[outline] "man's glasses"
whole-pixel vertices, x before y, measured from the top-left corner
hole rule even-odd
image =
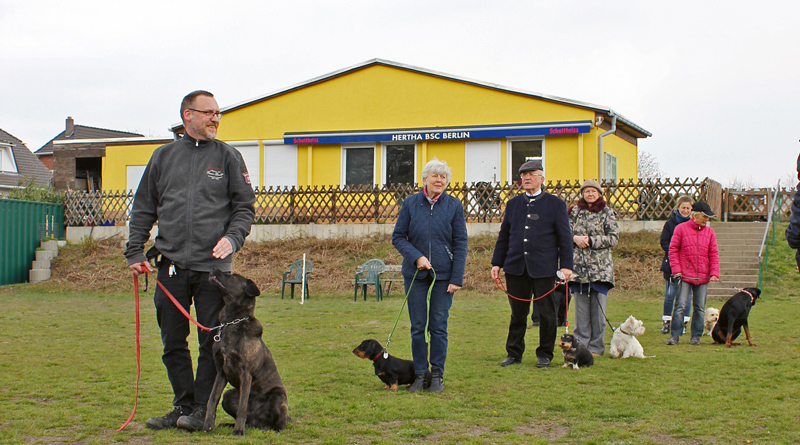
[[[191,108],[187,108],[191,111],[192,111],[204,114],[206,117],[211,118],[212,116],[218,118],[216,119],[221,119],[222,113],[218,110],[200,110]]]

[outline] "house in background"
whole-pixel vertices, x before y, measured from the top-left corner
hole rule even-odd
[[[548,180],[637,179],[638,139],[649,137],[651,133],[608,107],[516,89],[380,59],[373,59],[266,95],[222,108],[223,116],[217,137],[237,148],[245,159],[253,185],[260,187],[396,184],[419,182],[422,166],[435,157],[448,162],[452,169],[454,183],[492,182],[506,183],[516,181],[519,166],[529,160],[542,160]],[[136,170],[130,159],[139,157],[142,169],[148,158],[143,146],[120,144],[104,158],[103,190],[118,190],[133,182],[119,172]],[[184,132],[182,124],[175,124],[170,128],[176,136]]]
[[[70,141],[89,141],[125,138],[143,138],[142,134],[79,125],[75,125],[73,118],[69,116],[66,120],[65,130],[48,142],[34,153],[44,165],[53,172],[53,183],[55,188],[60,190],[69,189],[94,190],[102,188],[102,166],[105,153],[103,148],[80,148],[80,146],[70,145]]]
[[[35,185],[46,187],[50,185],[51,173],[45,165],[39,161],[23,142],[4,130],[0,129],[0,196],[7,195],[10,191],[19,188],[21,180],[25,185],[31,178]]]

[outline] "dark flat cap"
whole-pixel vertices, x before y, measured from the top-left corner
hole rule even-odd
[[[696,201],[692,206],[692,211],[699,212],[703,213],[706,217],[713,218],[717,215],[712,211],[710,207],[706,202],[702,201]]]
[[[524,172],[539,170],[543,170],[542,163],[541,161],[537,160],[531,160],[533,161],[528,161],[523,164],[519,169],[520,174]]]

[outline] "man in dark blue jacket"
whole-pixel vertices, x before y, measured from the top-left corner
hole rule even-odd
[[[512,312],[506,345],[507,357],[499,364],[503,367],[520,363],[525,349],[526,323],[531,304],[531,294],[537,300],[540,314],[540,344],[536,351],[537,357],[537,367],[548,367],[553,358],[557,327],[557,306],[553,293],[543,296],[555,288],[558,269],[568,279],[572,273],[573,263],[573,244],[565,202],[541,189],[545,179],[541,161],[528,161],[521,166],[519,170],[525,192],[508,201],[491,262],[492,266],[491,275],[494,280],[500,279],[500,269],[504,269],[508,293],[516,298],[508,297]]]

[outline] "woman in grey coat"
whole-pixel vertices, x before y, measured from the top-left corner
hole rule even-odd
[[[594,180],[586,180],[580,190],[580,198],[576,205],[569,210],[570,227],[572,231],[574,247],[574,274],[568,288],[573,294],[572,302],[575,309],[575,319],[574,334],[579,343],[585,345],[594,356],[602,356],[604,352],[605,315],[608,291],[614,287],[614,274],[611,250],[619,241],[619,230],[615,213],[603,200],[601,184]]]

